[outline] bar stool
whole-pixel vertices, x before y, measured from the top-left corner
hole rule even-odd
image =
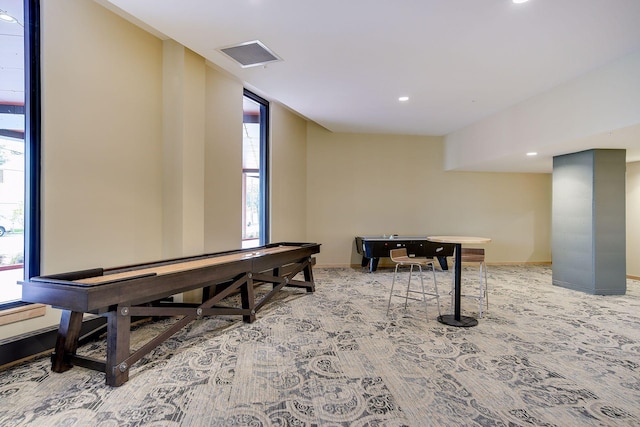
[[[486,310],[488,311],[489,306],[487,288],[487,275],[485,259],[485,250],[482,248],[462,248],[461,249],[461,261],[464,263],[479,263],[479,292],[477,295],[467,294],[461,294],[461,297],[476,299],[478,300],[479,308],[479,313],[478,317],[482,319],[483,313],[483,307],[486,302]],[[452,289],[451,293],[452,297],[452,308],[453,304],[454,293],[453,289],[455,281],[455,277],[452,283]]]
[[[427,310],[427,300],[436,299],[438,308],[438,314],[441,315],[440,309],[439,294],[435,275],[434,260],[423,257],[409,257],[405,248],[399,248],[390,251],[391,260],[396,264],[387,309],[388,316],[392,297],[399,297],[405,299],[405,310],[409,299],[420,301],[421,299],[425,304],[425,310]],[[410,268],[408,281],[406,291],[402,294],[394,293],[394,288],[399,266],[409,266]],[[424,284],[422,267],[426,267],[430,266],[432,270],[435,293],[426,292]],[[421,284],[421,291],[417,290],[411,289],[411,279],[413,275],[413,270],[415,266],[419,269]],[[422,298],[411,297],[409,294],[420,294]]]

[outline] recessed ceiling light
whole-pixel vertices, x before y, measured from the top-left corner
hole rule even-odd
[[[514,2],[512,3],[519,4],[524,3],[528,1],[529,0],[511,0]]]
[[[405,102],[409,100],[409,97],[407,96],[402,96],[397,99],[401,102]]]
[[[536,156],[539,154],[536,152],[527,152],[526,155],[529,156]]]

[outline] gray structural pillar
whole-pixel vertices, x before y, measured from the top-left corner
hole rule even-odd
[[[552,277],[554,285],[598,295],[623,295],[626,291],[625,192],[626,151],[621,149],[596,149],[559,156],[553,158],[552,201]]]

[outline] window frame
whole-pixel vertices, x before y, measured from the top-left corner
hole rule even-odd
[[[252,100],[260,105],[260,158],[259,162],[260,184],[260,216],[259,245],[265,245],[270,243],[270,224],[269,203],[270,199],[269,190],[270,175],[269,164],[269,158],[270,154],[269,147],[269,129],[270,119],[269,110],[270,110],[268,101],[245,88],[242,95]]]
[[[40,275],[41,249],[41,52],[40,17],[40,0],[24,0],[24,50],[25,72],[25,132],[24,136],[25,150],[25,189],[24,212],[24,279]],[[22,301],[13,301],[6,303],[0,303],[0,310],[13,309],[17,307],[30,304]]]
[[[25,0],[25,22],[29,24],[25,26],[25,85],[25,102],[26,106],[25,115],[25,186],[27,193],[25,197],[25,264],[24,269],[26,278],[31,278],[40,274],[41,249],[41,61],[40,14],[40,0]]]

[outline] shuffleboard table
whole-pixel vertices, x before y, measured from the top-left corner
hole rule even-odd
[[[368,265],[370,273],[376,271],[380,258],[389,257],[391,249],[405,248],[410,256],[437,258],[443,270],[448,270],[448,265],[446,257],[453,256],[454,245],[447,243],[437,243],[429,241],[426,236],[404,236],[392,235],[388,236],[355,236],[356,252],[362,256],[361,266],[364,267]]]
[[[76,365],[105,372],[107,385],[120,386],[128,380],[130,367],[145,355],[192,321],[202,316],[221,315],[241,315],[246,323],[256,320],[256,312],[284,286],[305,288],[307,292],[315,292],[315,286],[312,271],[313,255],[319,253],[320,245],[316,243],[294,243],[282,242],[249,249],[222,252],[108,269],[99,268],[30,278],[22,282],[22,301],[46,304],[63,309],[55,349],[52,355],[52,371],[63,372]],[[76,354],[84,312],[106,316],[107,331],[106,340],[106,360],[100,360]],[[179,316],[179,320],[138,349],[132,352],[130,346],[131,320],[133,316],[149,317],[164,316]],[[168,297],[195,289],[202,289],[202,304],[173,303]],[[235,293],[240,293],[240,307],[220,304],[223,299]],[[253,287],[271,284],[272,289],[257,299]],[[299,272],[303,274],[304,280],[293,279]]]

